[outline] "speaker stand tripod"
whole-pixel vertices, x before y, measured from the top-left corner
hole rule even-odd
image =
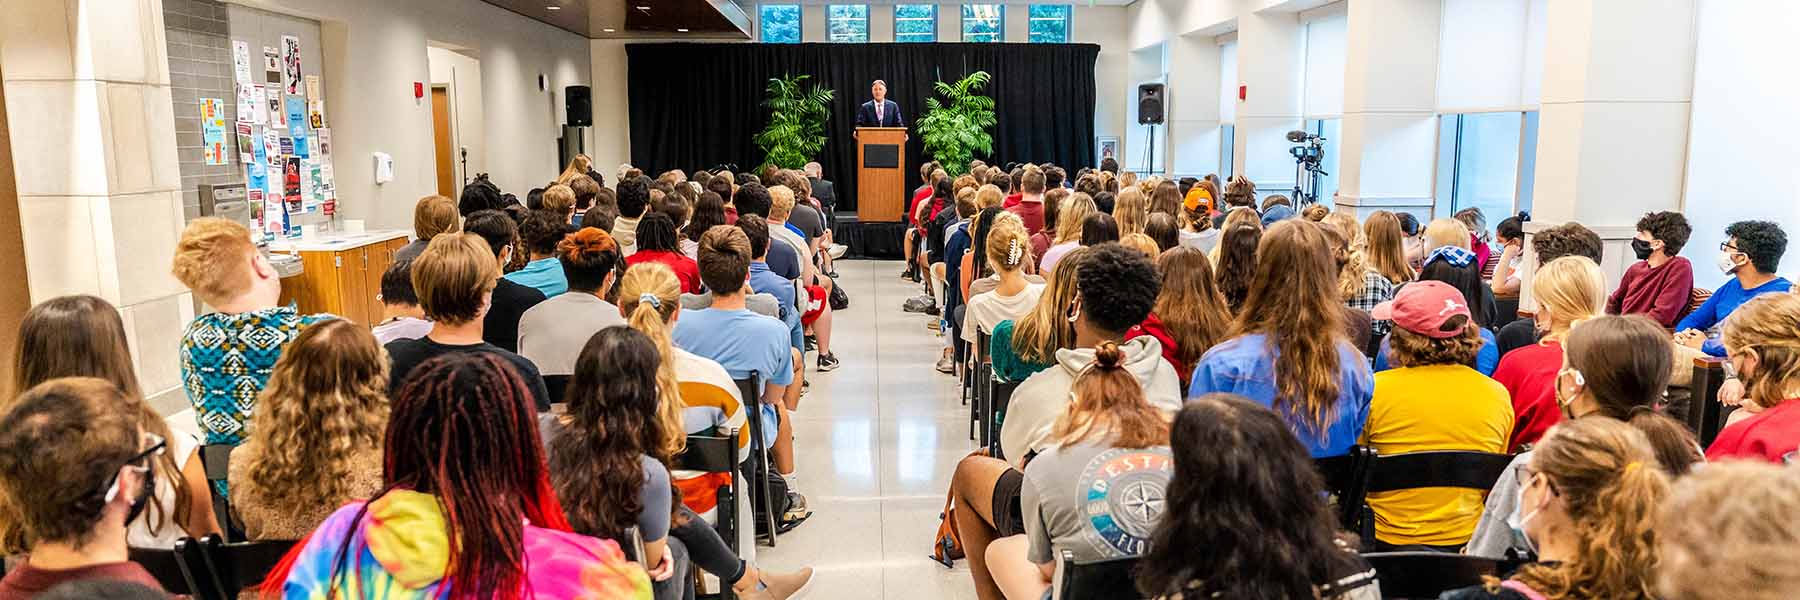
[[[1143,172],[1146,177],[1150,176],[1153,172],[1154,160],[1154,151],[1156,144],[1156,124],[1146,124],[1148,131],[1146,143],[1147,147]]]

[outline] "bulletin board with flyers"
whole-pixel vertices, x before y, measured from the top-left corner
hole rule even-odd
[[[328,221],[336,214],[337,200],[333,170],[331,132],[318,49],[306,47],[318,41],[318,23],[231,5],[231,79],[235,97],[232,108],[236,155],[232,157],[242,165],[253,225],[268,238],[300,236],[302,225]]]

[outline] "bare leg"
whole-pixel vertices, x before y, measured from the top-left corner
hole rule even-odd
[[[792,475],[795,471],[795,457],[791,414],[786,407],[776,404],[779,416],[779,423],[775,442],[770,449],[773,464],[776,472],[783,475]]]
[[[1042,568],[1027,558],[1029,543],[1025,535],[1021,534],[995,540],[989,544],[986,555],[988,567],[997,585],[1008,600],[1039,600],[1050,583],[1044,579]]]
[[[994,488],[999,479],[1011,466],[1002,460],[981,456],[970,456],[961,461],[953,475],[951,484],[956,504],[956,524],[965,554],[968,558],[978,597],[982,600],[1000,600],[1004,598],[987,567],[986,551],[996,534],[992,512]]]
[[[797,410],[802,390],[804,386],[804,374],[805,370],[804,355],[800,350],[790,348],[791,360],[794,371],[793,382],[787,386],[783,397],[783,401],[785,410]]]
[[[820,316],[815,321],[813,327],[817,341],[817,351],[820,357],[831,355],[831,335],[834,311],[827,300]]]

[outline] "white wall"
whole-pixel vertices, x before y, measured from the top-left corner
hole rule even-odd
[[[1502,108],[1535,108],[1538,104],[1544,64],[1543,55],[1547,22],[1547,0],[1443,0],[1439,50],[1437,106],[1442,112],[1461,112]]]
[[[1775,220],[1788,232],[1790,242],[1780,270],[1792,280],[1800,270],[1800,171],[1792,162],[1800,153],[1800,145],[1787,126],[1800,118],[1800,80],[1775,73],[1792,73],[1791,57],[1800,54],[1800,38],[1773,33],[1800,31],[1800,3],[1770,0],[1759,2],[1705,1],[1699,5],[1696,59],[1684,204],[1694,232],[1682,254],[1695,263],[1697,286],[1714,288],[1724,279],[1712,266],[1727,225],[1738,220]]]
[[[502,189],[519,195],[560,173],[556,143],[563,120],[563,86],[587,84],[591,75],[588,40],[478,0],[238,0],[240,4],[320,20],[324,54],[323,83],[333,103],[329,110],[334,144],[333,154],[342,219],[367,219],[369,227],[408,228],[415,200],[436,190],[430,101],[413,97],[413,84],[431,80],[427,47],[433,43],[469,49],[481,62],[480,92],[483,108],[482,139],[493,150],[485,155],[486,169]],[[386,152],[395,158],[395,180],[378,186],[373,179],[372,152]],[[548,77],[548,90],[538,91],[538,74]]]
[[[430,86],[446,86],[449,99],[452,126],[451,138],[453,178],[459,188],[465,178],[487,171],[484,126],[485,120],[482,96],[480,61],[450,49],[433,46],[428,49],[428,59],[431,76]],[[459,149],[466,151],[466,168],[458,155]]]

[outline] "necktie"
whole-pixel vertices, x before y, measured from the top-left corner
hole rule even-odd
[[[883,110],[882,110],[884,103],[879,103],[876,105],[876,109],[878,125],[883,121]]]

